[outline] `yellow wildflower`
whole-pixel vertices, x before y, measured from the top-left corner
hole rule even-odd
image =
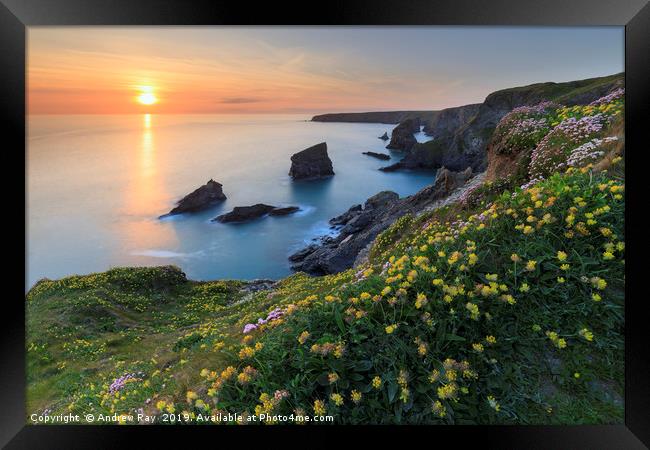
[[[309,337],[310,335],[311,334],[307,331],[303,331],[298,337],[297,339],[300,344],[304,344]]]
[[[434,401],[432,407],[432,412],[438,416],[438,417],[443,418],[446,416],[446,409],[444,405],[438,400]]]
[[[589,330],[586,328],[584,328],[579,331],[579,335],[581,336],[588,341],[593,341],[593,333]]]
[[[337,393],[332,393],[330,397],[337,407],[338,406],[342,406],[344,402],[344,400],[341,394]]]
[[[325,405],[323,401],[321,400],[316,400],[315,399],[313,408],[316,415],[321,416],[325,414],[326,412]]]
[[[500,410],[500,406],[499,404],[493,396],[488,396],[487,399],[490,406],[491,407],[496,411],[499,412]]]

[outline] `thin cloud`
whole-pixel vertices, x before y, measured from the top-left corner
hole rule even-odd
[[[256,103],[264,101],[265,100],[261,98],[251,97],[228,97],[222,99],[218,101],[218,103],[227,104],[241,104]]]

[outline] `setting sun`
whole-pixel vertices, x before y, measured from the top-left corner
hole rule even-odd
[[[144,85],[142,86],[137,86],[140,93],[137,97],[138,103],[145,105],[151,105],[157,103],[158,99],[153,92],[154,90],[152,86],[148,85]]]
[[[138,102],[144,105],[151,105],[157,102],[157,98],[156,97],[153,93],[149,92],[142,92],[137,98]]]

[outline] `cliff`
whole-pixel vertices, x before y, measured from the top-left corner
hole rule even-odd
[[[439,111],[385,111],[381,112],[362,112],[340,113],[330,113],[313,116],[311,121],[320,122],[343,122],[366,123],[373,123],[396,124],[408,119],[419,118],[425,122],[434,119]]]
[[[463,109],[438,114],[431,126],[427,126],[426,130],[434,139],[430,141],[415,144],[407,156],[401,161],[383,170],[391,171],[405,169],[432,169],[444,166],[453,170],[462,170],[469,167],[477,171],[485,170],[487,161],[486,152],[488,142],[497,124],[501,118],[514,108],[527,105],[534,105],[545,100],[559,103],[569,106],[587,104],[623,86],[624,80],[623,73],[609,76],[562,83],[541,83],[497,91],[487,96],[481,105],[469,105]]]

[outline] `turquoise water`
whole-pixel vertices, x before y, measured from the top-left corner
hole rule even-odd
[[[378,136],[392,129],[391,125],[309,122],[306,115],[91,115],[85,116],[30,116],[28,126],[27,174],[28,254],[27,288],[42,277],[53,278],[102,271],[118,266],[179,265],[191,279],[237,278],[242,279],[283,277],[291,273],[287,256],[329,230],[328,220],[381,190],[392,190],[403,196],[412,194],[434,180],[434,174],[429,172],[385,173],[376,169],[395,161],[380,161],[362,154],[364,150],[387,152]],[[291,154],[322,141],[326,141],[336,176],[327,179],[308,182],[292,182],[288,175]],[[158,216],[169,211],[177,200],[211,178],[220,182],[228,199],[223,203],[204,212],[159,220]],[[261,202],[274,205],[298,205],[303,211],[284,217],[267,217],[245,224],[211,223],[210,219],[233,208]]]

